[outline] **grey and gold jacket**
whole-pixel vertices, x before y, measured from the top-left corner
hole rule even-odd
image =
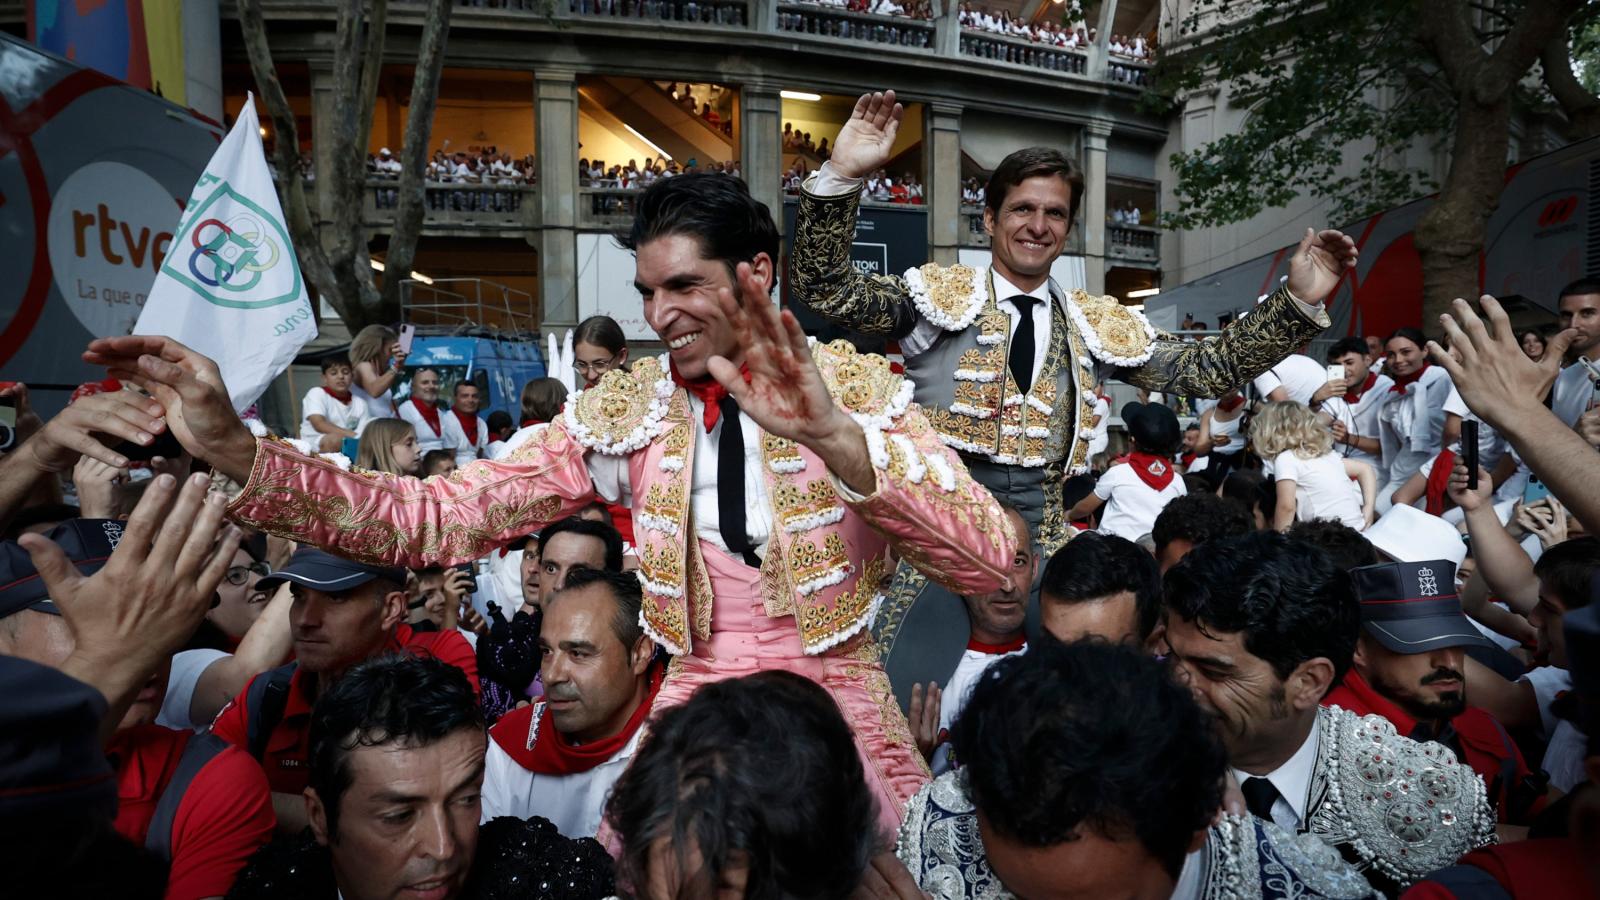
[[[1186,342],[1156,330],[1142,314],[1111,297],[1064,290],[1051,283],[1052,311],[1048,352],[1031,389],[1024,395],[1008,372],[1009,316],[997,303],[988,269],[927,264],[898,276],[858,274],[848,258],[856,223],[857,193],[825,198],[802,189],[789,271],[793,296],[820,315],[852,331],[899,340],[927,321],[941,332],[928,349],[905,361],[919,403],[946,444],[964,453],[1005,465],[1062,468],[1070,475],[1086,470],[1095,385],[1109,378],[1153,391],[1215,397],[1231,392],[1276,364],[1330,324],[1325,312],[1300,302],[1283,287],[1218,337]]]

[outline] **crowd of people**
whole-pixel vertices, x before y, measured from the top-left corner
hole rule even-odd
[[[83,358],[109,375],[42,422],[21,384],[0,385],[17,412],[17,440],[0,473],[0,827],[16,896],[211,898],[997,898],[1016,897],[1576,898],[1596,895],[1600,646],[1600,421],[1591,366],[1600,355],[1600,281],[1578,280],[1557,297],[1561,330],[1517,333],[1494,298],[1456,302],[1432,341],[1413,328],[1337,341],[1324,363],[1293,353],[1329,325],[1324,303],[1359,253],[1339,231],[1307,232],[1281,287],[1219,336],[1191,342],[1157,333],[1115,299],[1062,294],[1049,278],[1083,192],[1075,162],[1048,147],[1011,153],[983,187],[998,235],[988,271],[929,264],[902,278],[854,270],[848,225],[865,180],[885,162],[900,112],[891,93],[864,98],[797,212],[791,290],[822,316],[899,340],[905,371],[844,341],[815,345],[771,298],[779,227],[739,179],[704,173],[659,180],[642,193],[627,236],[645,316],[668,354],[634,357],[614,320],[586,319],[573,334],[573,395],[554,377],[526,384],[519,409],[483,413],[481,385],[409,360],[393,329],[374,325],[324,362],[297,435],[275,435],[236,413],[217,363],[160,335],[96,339]],[[1116,433],[1102,383],[1206,396],[1190,428],[1155,394],[1122,408]]]
[[[818,6],[839,9],[860,14],[907,18],[928,21],[933,19],[932,3],[927,0],[907,0],[903,3],[896,0],[797,0],[803,3],[811,3]]]

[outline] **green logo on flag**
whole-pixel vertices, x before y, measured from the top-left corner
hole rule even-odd
[[[240,309],[261,309],[293,301],[302,295],[301,275],[284,227],[268,212],[232,188],[228,182],[204,176],[198,188],[210,181],[217,186],[204,200],[186,210],[180,233],[173,239],[173,249],[163,261],[162,270],[216,306]]]

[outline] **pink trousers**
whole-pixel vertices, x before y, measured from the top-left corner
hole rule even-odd
[[[686,701],[702,684],[772,670],[792,671],[817,683],[830,693],[852,729],[869,789],[877,796],[880,827],[892,841],[910,799],[932,776],[916,747],[906,719],[897,703],[870,634],[863,634],[818,656],[805,655],[793,617],[766,617],[755,570],[705,542],[701,546],[715,599],[711,615],[711,640],[696,640],[689,656],[675,658],[654,704],[653,714]]]

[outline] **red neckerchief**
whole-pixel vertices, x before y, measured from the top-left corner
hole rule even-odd
[[[1156,455],[1134,450],[1128,456],[1128,463],[1136,474],[1145,484],[1158,491],[1164,490],[1173,480],[1175,470],[1170,461]]]
[[[1389,390],[1392,392],[1404,393],[1407,386],[1417,381],[1430,367],[1432,363],[1424,363],[1424,365],[1408,376],[1403,376],[1391,374],[1394,383]]]
[[[421,401],[414,395],[409,399],[414,408],[421,416],[437,437],[442,434],[439,410],[431,403]]]
[[[1362,396],[1373,387],[1378,377],[1376,373],[1370,371],[1358,390],[1347,391],[1344,395],[1343,399],[1349,404],[1353,406],[1359,403]]]
[[[703,423],[707,434],[713,429],[720,416],[720,403],[729,393],[714,377],[708,375],[692,380],[684,378],[677,370],[675,364],[670,364],[670,372],[673,382],[703,402]],[[748,384],[751,378],[747,363],[740,366],[740,373]]]
[[[343,404],[349,404],[352,400],[352,393],[348,390],[342,392],[334,390],[330,388],[324,388],[326,393]]]
[[[464,414],[452,407],[452,412],[455,416],[468,440],[469,445],[476,446],[478,439],[478,420],[475,414]]]
[[[1235,394],[1230,398],[1219,400],[1217,404],[1217,408],[1225,412],[1231,412],[1244,404],[1245,398],[1240,394]]]
[[[1181,465],[1187,470],[1194,462],[1198,458],[1196,453],[1190,452],[1186,452],[1181,455]]]
[[[1443,449],[1434,460],[1426,485],[1425,494],[1425,510],[1429,515],[1441,516],[1445,511],[1444,502],[1446,498],[1448,485],[1457,455],[1454,450]]]
[[[489,732],[491,738],[521,767],[533,773],[561,777],[587,772],[611,759],[629,742],[648,717],[663,679],[664,666],[652,665],[645,697],[623,728],[616,735],[579,746],[568,744],[556,729],[551,712],[542,698],[528,707],[508,713]]]
[[[1026,643],[1026,635],[1019,635],[1014,639],[1002,644],[989,644],[981,642],[974,638],[970,638],[966,649],[990,655],[1000,655],[1015,652],[1023,649]]]

